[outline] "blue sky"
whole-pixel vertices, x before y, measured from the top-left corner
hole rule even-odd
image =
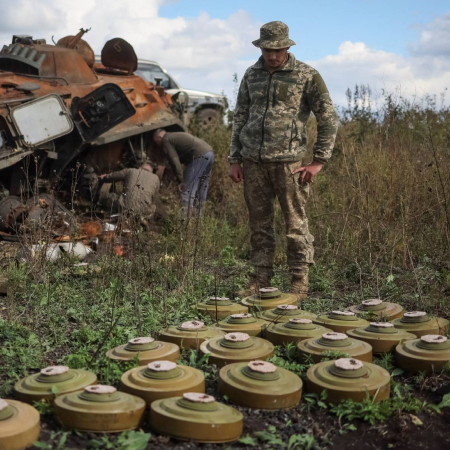
[[[280,19],[289,25],[291,35],[298,47],[296,51],[306,60],[314,60],[335,52],[342,41],[364,41],[368,46],[406,56],[409,52],[408,45],[419,35],[420,26],[430,22],[437,16],[450,11],[450,0],[318,0],[314,1],[294,0],[256,0],[248,1],[226,0],[184,0],[163,4],[160,9],[160,15],[172,18],[181,17],[195,18],[202,12],[207,12],[210,16],[225,19],[240,9],[244,9],[257,21],[263,23]]]
[[[438,96],[450,85],[450,0],[269,0],[248,1],[226,0],[55,0],[0,0],[0,44],[10,42],[12,34],[30,34],[48,41],[78,32],[81,27],[92,30],[84,37],[98,55],[106,41],[114,37],[122,37],[132,44],[139,58],[157,61],[165,67],[182,87],[226,94],[233,101],[235,87],[232,80],[235,73],[240,80],[246,69],[259,57],[260,52],[250,43],[259,36],[259,27],[268,21],[281,20],[289,25],[291,36],[298,44],[290,49],[297,58],[315,67],[322,75],[336,104],[343,107],[346,103],[345,90],[359,84],[370,85],[375,97],[382,95],[383,89],[417,102],[427,94]]]

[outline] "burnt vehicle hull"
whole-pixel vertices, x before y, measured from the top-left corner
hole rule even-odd
[[[88,56],[90,47],[81,38],[83,31],[76,36],[70,36],[59,41],[56,47],[28,37],[14,37],[12,44],[3,47],[0,53],[0,179],[4,194],[20,195],[35,189],[64,189],[79,182],[83,194],[83,183],[94,173],[103,173],[125,167],[137,167],[145,161],[151,144],[151,132],[159,128],[175,131],[184,131],[184,127],[175,112],[177,107],[162,86],[156,86],[133,74],[137,66],[137,58],[131,46],[124,40],[117,38],[108,42],[102,51],[103,67],[97,70]]]

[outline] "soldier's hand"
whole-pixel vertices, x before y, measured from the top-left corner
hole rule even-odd
[[[292,171],[292,174],[300,173],[299,180],[299,184],[303,185],[312,183],[315,176],[322,170],[323,164],[316,161],[315,161],[305,166],[303,166]]]
[[[99,177],[102,181],[106,175],[107,174],[101,174],[103,175],[99,175]]]
[[[230,164],[229,177],[236,183],[243,181],[243,170],[240,164],[236,163],[232,163],[234,164]]]

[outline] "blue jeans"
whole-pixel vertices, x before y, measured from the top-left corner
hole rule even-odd
[[[199,157],[193,159],[193,161],[186,166],[184,171],[183,178],[184,178],[183,185],[182,195],[181,195],[183,206],[191,208],[195,205],[200,208],[202,204],[206,199],[210,180],[210,175],[214,161],[214,152],[208,152],[207,153]]]

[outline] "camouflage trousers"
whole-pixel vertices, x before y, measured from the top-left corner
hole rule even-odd
[[[301,186],[298,182],[298,173],[294,177],[291,173],[293,169],[301,167],[301,162],[289,163],[260,163],[244,160],[243,168],[244,176],[244,191],[246,203],[249,211],[249,220],[251,232],[252,261],[255,267],[255,272],[263,271],[272,275],[275,251],[274,207],[275,199],[278,198],[283,213],[286,226],[287,248],[287,261],[291,271],[295,273],[306,273],[310,264],[314,264],[314,256],[313,237],[309,232],[305,207],[309,194],[309,185]]]

